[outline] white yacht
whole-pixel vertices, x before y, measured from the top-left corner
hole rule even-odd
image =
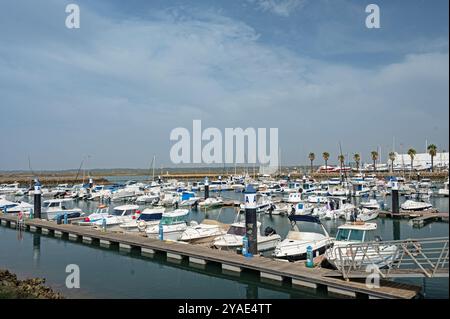
[[[285,259],[289,261],[305,260],[306,258],[307,246],[312,246],[313,256],[316,256],[324,254],[326,250],[332,246],[333,242],[333,238],[330,236],[317,217],[309,216],[293,216],[289,216],[292,226],[285,239],[277,245],[273,254],[274,258]],[[320,225],[322,233],[316,232],[304,232],[299,230],[297,222],[305,222]]]
[[[107,218],[109,214],[109,207],[105,205],[99,205],[95,211],[95,212],[85,217],[83,221],[78,222],[78,225],[84,226],[87,225],[93,225],[93,223],[104,218]]]
[[[325,255],[329,263],[336,268],[341,269],[339,268],[352,265],[361,266],[373,264],[381,268],[385,267],[395,261],[399,255],[399,251],[395,245],[384,245],[379,236],[375,236],[375,232],[378,224],[374,223],[354,222],[356,223],[347,223],[338,227],[338,232],[337,232],[333,247],[327,250]],[[363,250],[367,252],[364,254],[362,249],[350,246],[361,244],[366,242],[370,242],[369,246]]]
[[[219,249],[228,250],[235,250],[243,247],[243,239],[246,231],[244,222],[238,222],[230,225],[230,227],[227,232],[227,234],[217,237],[213,242],[213,246]],[[266,251],[273,250],[281,240],[281,237],[277,234],[268,234],[268,236],[263,236],[260,232],[261,223],[257,221],[257,240],[258,252],[262,252]]]
[[[162,230],[163,240],[170,240],[175,241],[179,240],[183,233],[187,228],[186,218],[190,211],[186,209],[177,209],[170,212],[163,213],[161,220],[158,224],[147,227],[145,230],[146,233],[149,238],[158,239],[160,238],[160,233]]]

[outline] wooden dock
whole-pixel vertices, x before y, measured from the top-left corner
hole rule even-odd
[[[138,249],[143,256],[165,253],[169,260],[187,260],[195,267],[202,267],[209,263],[220,264],[224,273],[231,273],[238,275],[243,271],[251,271],[259,273],[261,280],[278,284],[283,282],[299,288],[315,290],[319,289],[327,291],[329,295],[336,295],[356,298],[411,299],[416,297],[421,291],[422,287],[385,280],[381,280],[379,288],[372,288],[367,286],[363,280],[343,280],[336,271],[322,268],[308,268],[302,263],[291,263],[258,256],[247,258],[234,252],[216,250],[204,246],[157,240],[132,234],[100,231],[90,227],[67,224],[59,224],[49,221],[37,219],[24,220],[22,227],[29,231],[81,242],[87,244],[98,243],[102,246],[107,247],[118,245],[120,250],[130,251]],[[14,228],[18,227],[17,217],[5,214],[0,214],[0,221],[2,226]]]
[[[430,209],[423,211],[408,211],[402,210],[397,214],[395,214],[390,211],[379,211],[379,216],[382,217],[394,218],[415,219],[420,218],[424,220],[433,220],[437,221],[448,222],[449,218],[449,212],[440,212],[435,209]]]

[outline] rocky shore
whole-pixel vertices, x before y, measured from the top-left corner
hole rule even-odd
[[[37,278],[21,280],[18,280],[16,275],[11,273],[7,270],[0,269],[0,299],[63,299],[64,297],[59,293],[54,291],[50,288],[44,285],[46,279]]]

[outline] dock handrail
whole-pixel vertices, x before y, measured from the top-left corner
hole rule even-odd
[[[350,278],[367,277],[368,273],[368,269],[375,269],[382,278],[405,277],[425,277],[429,278],[438,277],[449,277],[449,237],[438,237],[436,238],[412,239],[389,241],[377,241],[361,243],[354,243],[343,246],[336,245],[326,252],[326,257],[346,279]]]

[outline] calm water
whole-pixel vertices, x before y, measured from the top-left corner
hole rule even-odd
[[[277,286],[259,282],[259,276],[252,273],[243,273],[238,277],[222,274],[220,266],[210,265],[204,270],[189,267],[185,261],[179,264],[167,262],[163,256],[156,255],[152,258],[144,258],[134,253],[128,254],[120,253],[117,248],[107,249],[30,233],[20,233],[16,230],[0,227],[0,268],[10,269],[22,277],[43,277],[47,279],[47,283],[68,297],[93,298],[259,298],[326,298],[326,294],[319,292],[313,295],[308,292],[291,288],[287,285]],[[418,238],[448,236],[449,232],[448,223],[431,223],[422,228],[413,228],[407,220],[394,221],[380,218],[376,220],[378,227],[378,233],[384,240],[411,238]],[[448,279],[402,279],[402,281],[424,286],[424,294],[426,298],[448,298]],[[225,223],[232,223],[236,218],[236,212],[232,207],[207,211],[191,211],[189,219],[199,221],[205,218],[217,219]],[[286,217],[260,214],[259,219],[262,223],[262,232],[267,225],[273,228],[284,238],[289,230],[289,223]],[[65,289],[65,267],[69,264],[76,264],[80,266],[81,278],[81,289]],[[449,201],[445,198],[432,198],[432,204],[441,211],[448,211]],[[87,212],[93,212],[99,203],[79,201],[73,203]],[[324,225],[331,235],[335,235],[337,227],[344,221],[324,221]],[[223,198],[241,199],[242,195],[232,192],[223,192]],[[113,202],[112,207],[122,204]],[[386,199],[389,207],[390,197]],[[302,224],[304,230],[309,230]]]

